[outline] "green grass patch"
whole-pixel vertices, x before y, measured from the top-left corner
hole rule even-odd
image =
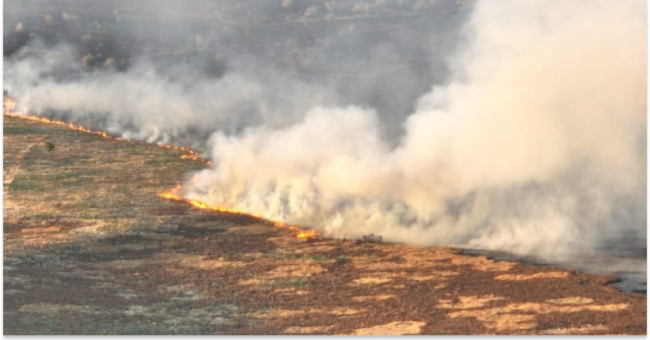
[[[296,288],[300,288],[309,286],[311,283],[309,279],[305,278],[297,278],[293,279],[277,279],[272,282],[268,285],[274,288],[289,288],[287,287]]]

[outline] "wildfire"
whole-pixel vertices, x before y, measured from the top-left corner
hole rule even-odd
[[[92,130],[75,124],[57,120],[53,120],[45,117],[40,117],[33,115],[16,113],[15,109],[17,105],[16,101],[6,96],[3,99],[3,112],[4,116],[16,118],[43,123],[67,127],[72,130],[97,135],[105,139],[135,143],[140,141],[130,139],[126,139],[116,136],[111,135],[104,131]],[[210,165],[212,162],[200,157],[196,151],[186,147],[163,144],[157,144],[161,147],[186,154],[181,155],[181,159],[186,159],[203,162],[204,163]]]
[[[204,202],[197,200],[185,199],[178,195],[181,188],[180,185],[167,192],[158,194],[159,197],[173,201],[184,202],[198,209],[239,215],[252,216],[259,219],[265,220],[271,223],[276,227],[286,228],[292,231],[296,232],[296,237],[300,239],[314,239],[318,237],[317,231],[311,230],[305,230],[293,225],[288,225],[281,221],[277,221],[260,215],[261,214],[247,212],[242,210],[235,209],[210,205]]]
[[[297,238],[310,240],[319,237],[315,230],[305,230],[293,225],[288,225],[283,222],[264,217],[259,214],[247,212],[241,210],[216,206],[212,206],[202,201],[185,199],[177,194],[180,190],[182,186],[178,186],[167,192],[158,194],[159,197],[169,200],[174,201],[184,202],[198,209],[233,214],[250,216],[270,222],[277,227],[286,228],[295,232]],[[93,130],[71,123],[22,113],[20,114],[15,112],[16,106],[16,101],[4,95],[3,100],[3,112],[4,116],[66,127],[72,130],[87,133],[94,134],[106,139],[129,142],[142,142],[137,140],[126,139],[108,134],[107,132]],[[209,165],[211,162],[200,157],[196,151],[186,147],[162,144],[157,144],[161,147],[171,150],[182,152],[181,159],[185,159],[204,162]]]
[[[316,232],[312,230],[308,231],[304,231],[299,233],[296,237],[302,239],[309,239],[316,238],[317,236]]]
[[[7,97],[3,97],[3,112],[7,113],[8,112],[12,112],[14,111],[16,106],[16,102],[12,99]]]

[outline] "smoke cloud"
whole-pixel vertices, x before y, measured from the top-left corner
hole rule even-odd
[[[464,51],[454,60],[454,76],[451,84],[434,88],[418,100],[415,112],[405,121],[406,134],[396,148],[382,141],[376,111],[352,106],[341,108],[324,106],[311,109],[301,123],[282,129],[250,128],[243,135],[227,136],[218,132],[212,137],[214,168],[195,174],[186,187],[186,197],[268,214],[274,218],[315,226],[334,236],[351,237],[369,233],[382,234],[386,239],[421,244],[451,244],[556,257],[573,249],[594,247],[612,235],[631,232],[645,242],[646,186],[646,15],[644,2],[613,3],[606,1],[488,1],[478,2],[465,33],[472,37]]]
[[[166,142],[177,141],[205,150],[213,162],[211,168],[190,175],[181,192],[185,197],[253,212],[316,229],[336,237],[354,237],[375,232],[387,240],[426,245],[456,245],[557,258],[578,250],[590,250],[605,246],[614,237],[646,242],[646,59],[646,2],[515,0],[477,1],[470,10],[449,11],[461,5],[435,1],[387,1],[314,4],[297,1],[279,1],[264,12],[307,27],[336,23],[326,36],[314,34],[307,48],[294,48],[300,39],[289,40],[287,27],[275,32],[276,45],[266,45],[264,58],[236,52],[232,42],[251,34],[251,28],[229,28],[191,41],[195,49],[205,45],[227,46],[214,66],[215,76],[150,57],[131,58],[127,70],[120,70],[114,63],[89,70],[85,63],[73,62],[79,50],[59,43],[46,54],[36,53],[38,42],[29,42],[5,61],[5,85],[25,109],[98,125],[126,136]],[[362,33],[370,27],[363,19],[380,26],[387,13],[403,13],[405,28],[379,37]],[[434,13],[458,13],[433,24],[429,17]],[[405,26],[422,12],[426,14],[421,26]],[[83,15],[65,11],[76,18],[65,22],[83,21]],[[56,74],[83,74],[70,80]],[[231,9],[219,9],[226,19]],[[200,52],[190,64],[204,59]]]
[[[4,87],[18,100],[21,109],[102,129],[131,138],[140,138],[155,142],[187,144],[202,150],[210,134],[217,130],[234,135],[251,126],[282,127],[298,123],[312,107],[320,105],[362,105],[376,108],[382,122],[382,136],[394,144],[403,133],[402,122],[412,112],[413,102],[433,84],[446,83],[448,75],[445,61],[458,40],[459,27],[469,13],[469,6],[448,1],[418,11],[380,6],[361,14],[354,12],[354,3],[315,5],[308,1],[193,1],[181,4],[175,1],[104,1],[27,0],[6,3],[4,30]],[[303,16],[312,7],[310,18]]]

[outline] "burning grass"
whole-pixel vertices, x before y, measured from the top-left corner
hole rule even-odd
[[[296,226],[285,224],[284,222],[271,219],[267,217],[263,217],[261,214],[248,212],[237,209],[211,205],[202,201],[182,198],[178,193],[182,190],[182,186],[178,185],[171,190],[158,194],[159,197],[172,201],[187,203],[193,207],[201,210],[232,214],[252,217],[261,221],[267,222],[276,227],[285,228],[295,232],[295,238],[310,240],[315,239],[319,236],[317,232],[313,230],[308,230],[302,229]]]
[[[180,151],[143,143],[128,143],[92,133],[74,131],[67,126],[5,116],[4,157],[5,167],[4,180],[4,334],[468,334],[516,333],[559,334],[645,333],[646,302],[643,295],[624,294],[602,286],[603,278],[575,273],[546,280],[538,274],[558,272],[534,266],[461,255],[453,249],[411,247],[406,245],[361,243],[317,237],[307,241],[297,238],[304,230],[266,220],[258,216],[186,201],[178,197],[157,197],[161,192],[181,182],[186,172],[204,168],[206,164],[178,157]],[[56,145],[52,152],[41,146],[44,140]],[[506,274],[510,278],[534,278],[525,280],[496,279]]]
[[[141,141],[130,139],[126,139],[116,136],[111,135],[104,131],[93,130],[85,127],[68,122],[58,120],[54,120],[46,117],[41,117],[25,112],[16,112],[17,103],[11,97],[3,96],[3,115],[9,117],[15,118],[52,125],[61,126],[71,130],[96,135],[108,140],[121,141],[131,143],[145,143]],[[184,160],[190,160],[199,161],[209,165],[211,162],[203,158],[194,150],[181,146],[162,144],[157,144],[161,147],[170,150],[181,152],[180,158]],[[48,151],[52,151],[55,145],[49,142]]]

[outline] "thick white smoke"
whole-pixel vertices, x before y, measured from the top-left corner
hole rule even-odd
[[[234,72],[215,79],[206,78],[196,72],[192,73],[183,65],[167,68],[162,74],[148,58],[137,59],[128,72],[115,72],[111,67],[86,74],[83,65],[74,61],[74,48],[65,44],[48,50],[37,41],[16,54],[4,69],[5,86],[18,100],[18,110],[49,114],[56,117],[57,111],[66,119],[86,125],[99,124],[96,128],[104,129],[125,138],[140,139],[152,142],[191,144],[186,146],[202,149],[214,126],[230,132],[252,125],[280,126],[298,121],[313,103],[332,100],[333,94],[322,86],[304,83],[280,73],[274,74],[271,81],[268,75]],[[286,91],[304,100],[290,100],[282,97]],[[280,111],[286,113],[282,115],[273,114]],[[75,78],[80,73],[83,77]]]
[[[312,107],[319,105],[368,105],[376,109],[380,118],[383,137],[393,143],[403,134],[402,123],[411,111],[412,103],[432,85],[446,83],[448,74],[445,60],[457,44],[459,27],[471,12],[471,6],[455,0],[430,2],[425,6],[415,6],[417,0],[379,2],[361,13],[354,12],[355,2],[316,4],[308,0],[282,1],[198,1],[186,2],[155,0],[133,2],[119,0],[70,2],[66,1],[25,0],[8,2],[5,9],[4,50],[4,88],[18,101],[19,109],[100,129],[129,138],[186,145],[202,149],[210,134],[216,130],[236,135],[245,127],[262,125],[276,128],[297,124]],[[315,9],[307,21],[303,16],[312,5]]]
[[[470,42],[454,60],[454,76],[451,85],[435,87],[420,99],[405,124],[406,133],[397,147],[382,141],[377,115],[372,109],[359,107],[313,107],[300,123],[284,128],[252,127],[239,136],[216,132],[211,139],[213,168],[194,174],[184,187],[186,197],[264,214],[290,222],[312,226],[336,236],[354,236],[374,232],[389,240],[423,244],[460,245],[557,257],[575,247],[594,247],[616,233],[633,232],[645,240],[646,198],[646,5],[645,1],[519,0],[479,1],[465,30]]]
[[[86,45],[98,38],[83,34],[82,42],[40,46],[36,38],[4,58],[4,85],[25,110],[107,130],[120,136],[187,145],[204,150],[208,137],[213,168],[191,175],[182,194],[218,205],[232,207],[315,228],[334,236],[351,237],[374,232],[389,240],[421,244],[455,245],[493,249],[558,258],[570,251],[601,247],[613,238],[635,238],[646,247],[646,3],[642,1],[483,0],[476,3],[461,35],[456,26],[466,18],[455,2],[423,1],[326,3],[324,7],[298,1],[250,3],[245,11],[263,7],[258,15],[279,19],[278,27],[252,21],[230,27],[227,20],[211,32],[189,31],[191,54],[183,39],[169,45],[194,56],[190,64],[172,56],[130,56],[107,38],[96,42],[98,51]],[[142,33],[143,55],[184,26],[167,19],[153,26],[160,36],[138,31],[141,21],[132,21],[124,36],[116,33],[116,42]],[[94,18],[80,12],[74,29],[65,17],[57,33],[84,34],[84,23],[95,26]],[[30,22],[32,7],[25,7],[29,15],[9,19],[26,23],[16,34],[53,23]],[[383,33],[382,15],[404,14]],[[224,1],[222,10],[241,18],[238,5]],[[117,10],[108,10],[109,18],[97,17],[109,26],[117,19],[123,26],[129,20],[112,17]],[[174,8],[206,12],[206,8],[185,3]],[[375,17],[374,21],[337,24],[355,17]],[[5,30],[5,46],[16,39]],[[306,25],[296,33],[294,19]],[[447,58],[452,76],[441,64]]]

